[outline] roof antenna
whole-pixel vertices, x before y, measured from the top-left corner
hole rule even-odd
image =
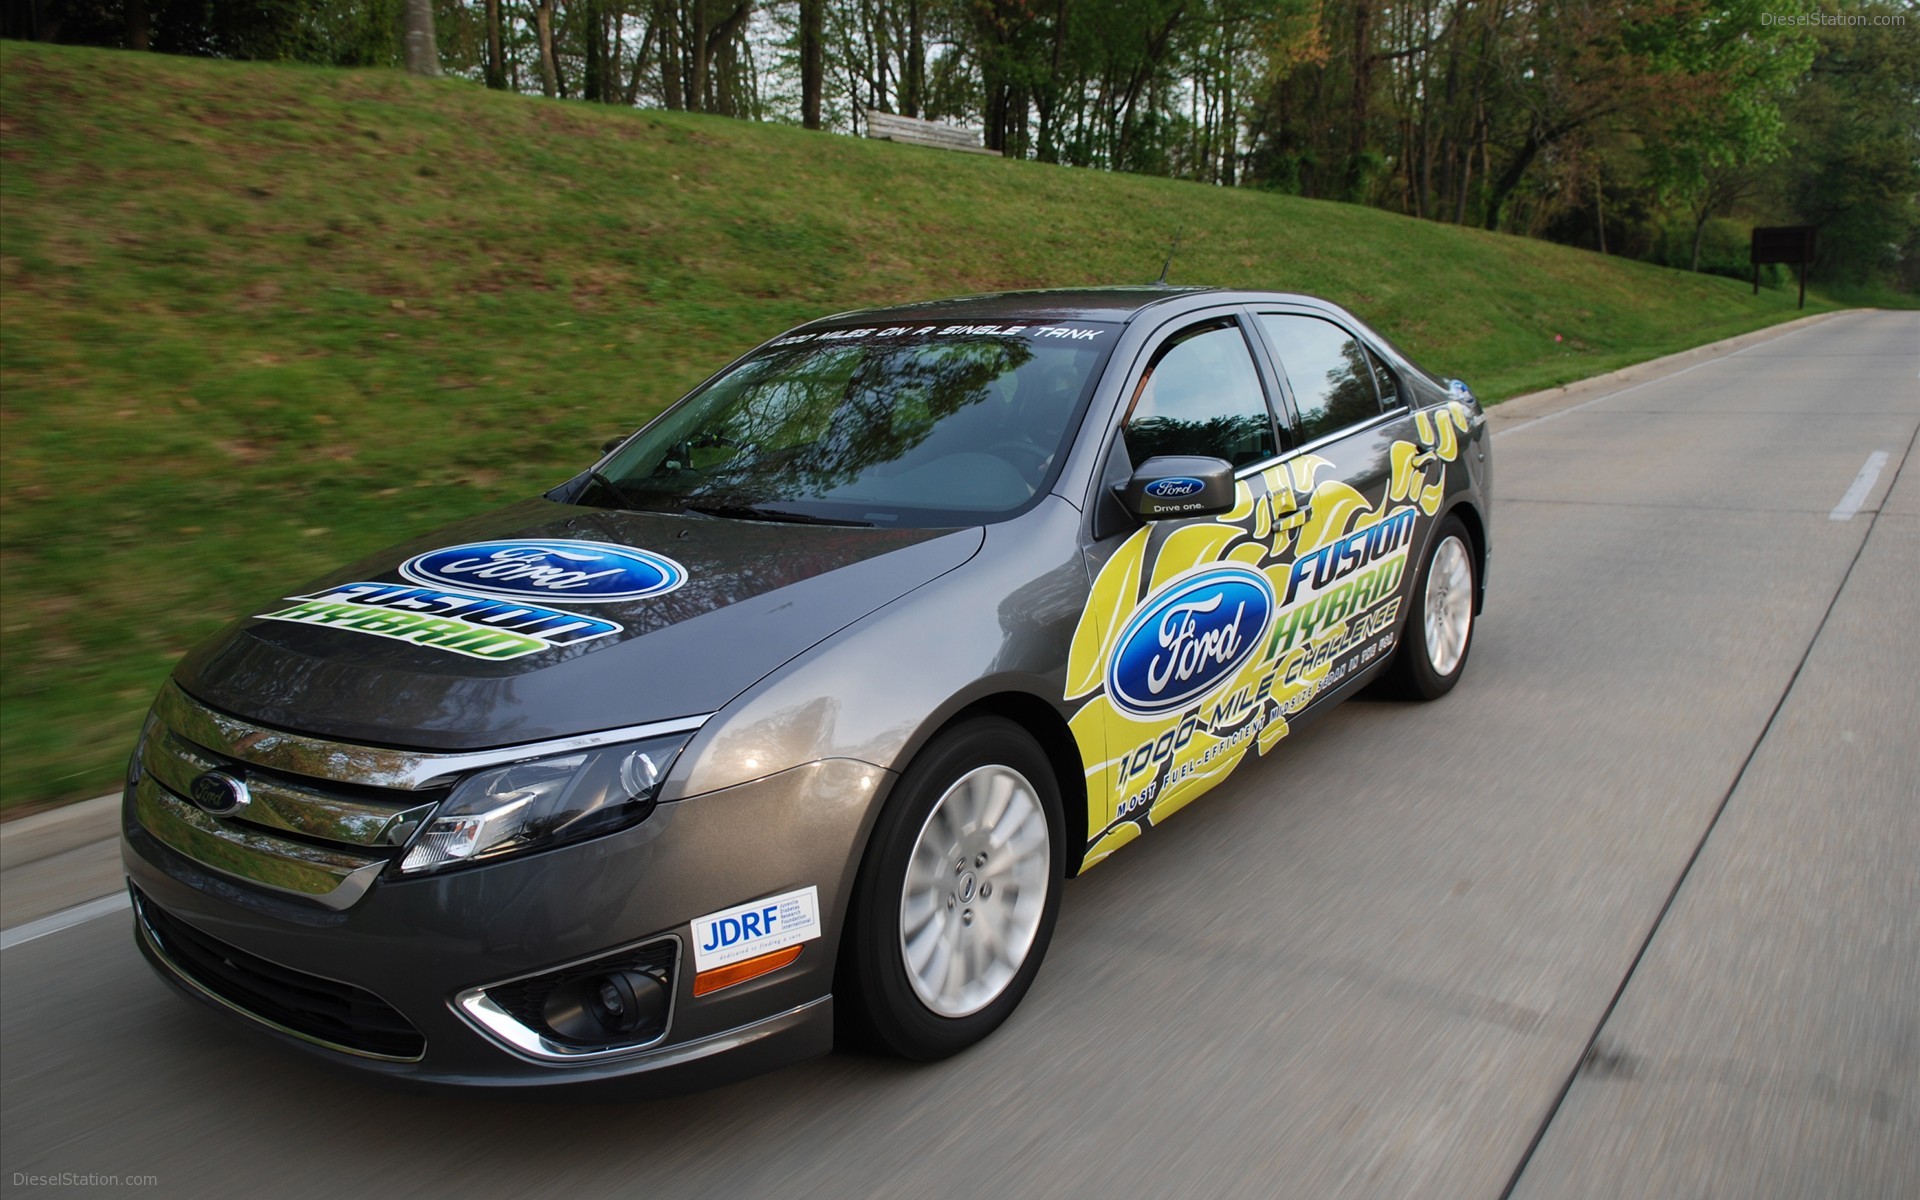
[[[1154,282],[1154,286],[1170,286],[1168,282],[1168,275],[1172,261],[1177,253],[1184,228],[1179,226],[1175,232],[1173,240],[1159,276]]]

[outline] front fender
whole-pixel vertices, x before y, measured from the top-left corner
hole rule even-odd
[[[1068,646],[1088,596],[1089,582],[1077,545],[1082,515],[1071,505],[1055,496],[1016,520],[987,527],[984,545],[974,559],[870,614],[779,669],[716,714],[683,754],[680,782],[663,799],[718,790],[816,759],[849,758],[897,772],[944,721],[981,697],[1010,690],[1031,694],[1062,710]]]

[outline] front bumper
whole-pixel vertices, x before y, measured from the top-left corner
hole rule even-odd
[[[564,1086],[575,1095],[602,1085],[624,1096],[670,1093],[718,1085],[824,1052],[832,1046],[831,986],[838,940],[861,848],[892,775],[865,763],[828,759],[699,797],[662,804],[641,824],[614,836],[416,879],[385,872],[355,904],[337,910],[220,873],[168,847],[141,825],[131,790],[123,807],[123,857],[136,899],[136,938],[162,977],[185,993],[294,1048],[401,1083],[518,1089]],[[459,993],[635,947],[688,944],[692,919],[745,901],[817,885],[823,936],[807,943],[797,961],[768,975],[696,998],[690,954],[674,954],[668,1027],[657,1041],[634,1050],[564,1061],[516,1048],[460,1011]],[[281,1019],[253,996],[193,966],[207,961],[204,946],[231,948],[265,970],[280,968],[383,1001],[425,1041],[377,1055],[354,1051]],[[196,941],[199,959],[169,952],[167,930]]]

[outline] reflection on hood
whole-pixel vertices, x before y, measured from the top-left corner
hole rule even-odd
[[[806,526],[578,508],[529,501],[438,531],[267,601],[192,653],[175,671],[180,686],[204,702],[260,723],[343,740],[436,749],[481,748],[713,712],[765,675],[843,627],[968,560],[981,546],[982,532]],[[616,553],[573,561],[526,554],[531,569],[482,570],[495,561],[481,542],[516,547],[556,542],[600,543]],[[632,548],[682,574],[672,589],[621,599],[595,599],[593,591],[642,592],[643,566],[624,566],[619,549]]]

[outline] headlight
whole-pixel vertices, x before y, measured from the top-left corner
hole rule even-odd
[[[137,786],[144,771],[144,754],[150,740],[154,736],[159,720],[157,713],[151,709],[145,720],[128,762],[125,782],[129,788]]]
[[[463,780],[437,810],[401,864],[402,873],[422,873],[603,835],[636,824],[651,813],[661,783],[676,756],[693,735],[686,733],[491,769]]]

